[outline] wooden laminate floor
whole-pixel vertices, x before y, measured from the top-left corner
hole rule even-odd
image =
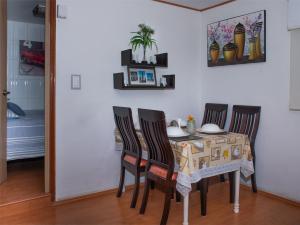
[[[9,161],[7,169],[8,171],[8,178],[6,182],[0,185],[0,205],[1,205],[13,202],[21,201],[27,199],[33,198],[44,194],[44,166],[43,159],[32,159],[34,160],[29,160],[10,162]]]
[[[33,224],[46,225],[50,224],[71,225],[94,225],[98,224],[105,225],[152,225],[159,224],[163,205],[163,196],[161,192],[155,190],[150,192],[148,206],[145,215],[139,215],[138,211],[141,201],[141,194],[136,209],[130,209],[131,191],[126,192],[120,199],[116,198],[114,194],[109,194],[102,196],[78,201],[56,206],[48,205],[43,208],[36,209],[31,205],[32,210],[30,210],[26,213],[18,213],[14,215],[0,215],[0,224],[10,225],[11,224]],[[300,208],[275,199],[270,198],[259,194],[254,194],[247,190],[241,188],[241,210],[239,214],[233,214],[232,207],[228,202],[228,184],[215,184],[210,187],[208,195],[208,213],[206,217],[201,217],[199,210],[199,192],[192,193],[190,205],[190,225],[287,225],[300,225]],[[173,200],[169,217],[168,225],[182,225],[182,203],[177,203]]]

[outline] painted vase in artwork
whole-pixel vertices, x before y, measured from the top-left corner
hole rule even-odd
[[[256,38],[254,37],[255,38],[250,38],[249,41],[249,55],[248,59],[251,60],[255,60],[257,56],[256,55]]]
[[[236,57],[237,60],[241,60],[242,59],[244,54],[245,40],[245,28],[243,24],[239,23],[238,23],[235,28],[234,33],[234,44],[235,44],[237,48]]]
[[[262,57],[261,45],[261,41],[260,36],[257,36],[255,39],[255,46],[256,54],[256,58],[259,59]]]
[[[259,59],[262,57],[261,42],[261,31],[263,23],[261,22],[257,23],[256,22],[255,31],[255,38],[256,38],[255,42],[256,58]]]
[[[220,50],[219,44],[214,40],[212,44],[210,46],[210,55],[212,63],[215,64],[218,62]]]
[[[234,60],[236,56],[237,49],[236,45],[230,42],[224,46],[223,49],[224,60],[228,63],[232,63]]]

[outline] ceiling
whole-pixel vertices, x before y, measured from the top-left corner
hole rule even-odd
[[[20,21],[21,22],[44,24],[44,19],[42,18],[34,17],[32,11],[35,6],[39,3],[44,3],[45,5],[45,0],[7,0],[7,7],[8,11],[7,12],[8,20]]]
[[[159,2],[176,6],[190,9],[198,11],[203,11],[222,5],[233,1],[235,0],[153,0]]]

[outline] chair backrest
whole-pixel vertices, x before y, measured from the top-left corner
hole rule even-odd
[[[228,104],[220,104],[210,103],[206,103],[205,108],[204,116],[203,118],[202,125],[203,125],[207,123],[212,123],[217,125],[222,129],[224,129],[226,121],[227,116]]]
[[[174,157],[170,143],[167,134],[166,127],[165,116],[164,112],[160,111],[143,109],[138,109],[140,125],[141,131],[142,129],[143,136],[148,147],[148,159],[149,165],[154,164],[168,170],[167,179],[170,178],[174,171]]]
[[[120,133],[123,143],[123,153],[131,155],[140,159],[142,155],[141,145],[137,135],[135,129],[132,117],[132,113],[131,108],[123,107],[113,106],[113,108],[115,123]]]
[[[254,145],[259,125],[260,116],[261,108],[260,106],[252,106],[234,105],[233,108],[231,122],[229,130],[231,132],[245,134],[247,134],[251,144],[253,148],[255,146]]]

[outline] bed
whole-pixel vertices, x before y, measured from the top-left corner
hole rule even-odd
[[[44,111],[40,110],[31,110],[26,112],[25,110],[26,116],[15,119],[7,119],[7,161],[22,159],[27,159],[32,158],[43,157],[45,153],[45,126]]]

